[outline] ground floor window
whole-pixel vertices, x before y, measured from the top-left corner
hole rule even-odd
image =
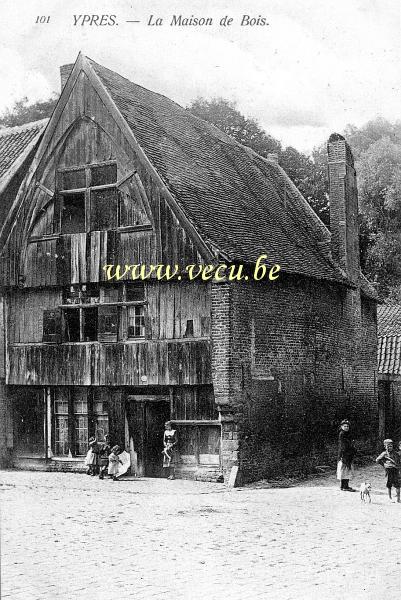
[[[99,441],[104,441],[104,437],[108,432],[108,419],[107,404],[104,390],[78,387],[53,389],[54,453],[58,456],[84,456],[88,449],[89,436],[96,436]]]

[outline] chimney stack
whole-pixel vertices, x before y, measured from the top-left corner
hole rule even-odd
[[[60,67],[61,90],[62,91],[74,66],[73,64],[68,64]]]
[[[359,234],[358,211],[358,201],[356,175],[352,153],[350,148],[344,137],[339,134],[333,133],[329,138],[327,147],[328,153],[329,189],[330,211],[331,249],[333,259],[343,268],[350,280],[356,283],[359,278],[360,265],[359,258]]]

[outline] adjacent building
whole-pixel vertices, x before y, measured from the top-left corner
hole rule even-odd
[[[378,377],[380,433],[380,438],[391,437],[397,441],[401,440],[401,305],[393,304],[383,304],[378,307]]]

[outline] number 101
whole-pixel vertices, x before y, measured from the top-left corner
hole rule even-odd
[[[38,24],[38,23],[42,24],[45,23],[49,23],[50,19],[50,16],[37,16],[35,23]]]

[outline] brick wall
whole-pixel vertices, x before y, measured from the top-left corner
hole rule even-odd
[[[338,421],[347,416],[353,421],[355,436],[362,441],[373,437],[377,429],[377,409],[375,375],[376,365],[376,337],[375,304],[368,300],[360,301],[359,292],[336,285],[299,277],[283,276],[274,283],[249,282],[242,284],[233,284],[229,295],[231,299],[225,318],[230,324],[231,348],[224,353],[213,352],[214,376],[224,373],[225,391],[229,393],[229,405],[225,404],[222,416],[222,449],[223,465],[226,475],[233,464],[239,464],[243,480],[270,477],[281,470],[294,471],[305,469],[305,456],[315,455],[316,460],[327,460],[335,445]],[[220,312],[216,325],[225,319]]]

